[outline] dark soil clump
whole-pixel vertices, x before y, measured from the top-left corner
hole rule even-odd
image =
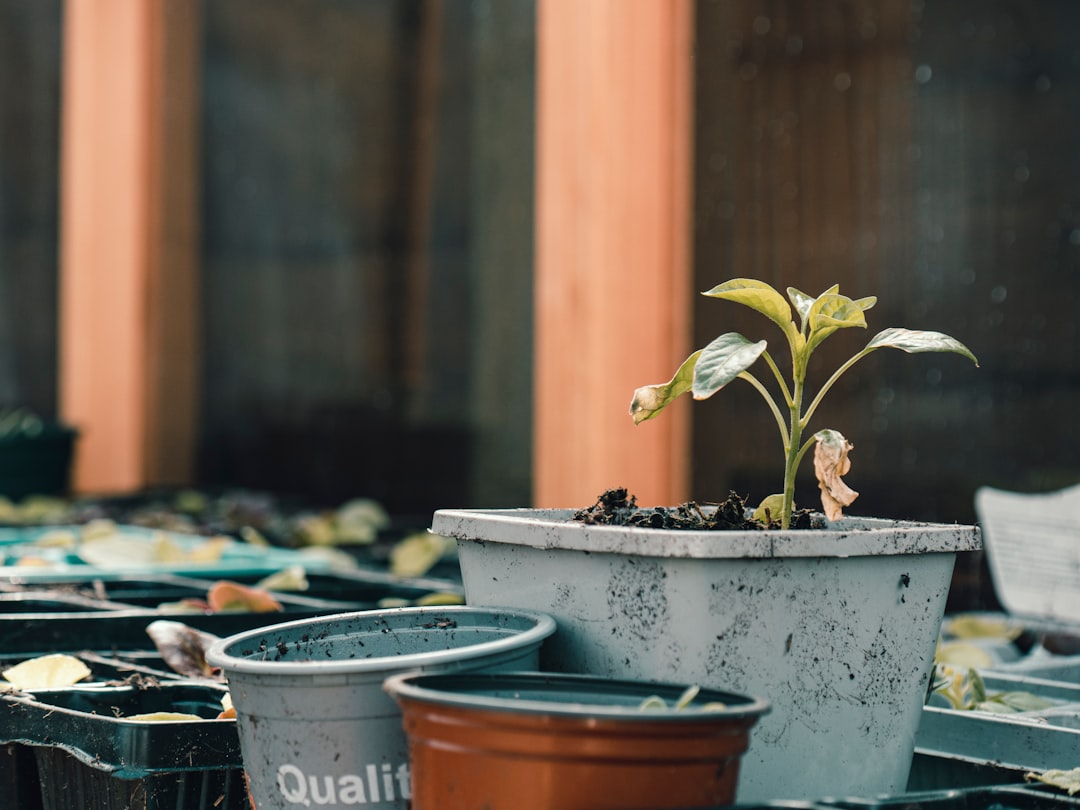
[[[643,508],[636,505],[636,497],[629,494],[625,488],[614,488],[601,494],[595,504],[574,513],[572,520],[592,525],[611,525],[674,530],[722,531],[743,530],[761,530],[767,528],[779,528],[779,520],[771,521],[768,526],[749,518],[745,499],[732,491],[722,503],[701,505],[696,502],[690,502],[674,507]],[[790,528],[795,529],[815,528],[811,510],[800,510],[793,513]]]

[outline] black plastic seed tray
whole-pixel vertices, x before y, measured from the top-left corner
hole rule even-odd
[[[38,776],[36,759],[32,749],[22,745],[8,743],[0,745],[0,789],[5,802],[2,806],[27,810],[42,810],[40,781]]]
[[[78,684],[82,686],[90,684],[117,684],[126,680],[138,682],[152,682],[156,680],[176,680],[184,677],[172,670],[156,653],[144,652],[117,652],[101,653],[83,650],[65,653],[82,661],[90,671],[89,676]],[[38,657],[44,653],[29,654],[8,654],[0,655],[0,672],[32,658]]]
[[[164,682],[153,687],[111,686],[38,690],[29,695],[9,695],[0,699],[0,743],[24,758],[30,750],[36,762],[42,810],[79,807],[125,810],[136,807],[148,810],[205,807],[244,810],[249,806],[235,721],[214,719],[220,711],[224,688],[203,684]],[[182,712],[206,719],[150,722],[125,719],[135,714]],[[25,777],[18,789],[27,792]]]
[[[205,599],[214,581],[179,575],[121,575],[78,580],[67,576],[53,580],[37,576],[25,583],[9,580],[0,596],[0,649],[22,653],[78,649],[116,650],[153,648],[144,628],[156,619],[171,619],[222,637],[269,624],[378,607],[384,599],[398,599],[410,602],[437,591],[460,592],[460,586],[440,580],[398,578],[380,573],[359,570],[340,573],[307,573],[311,589],[305,593],[273,592],[284,611],[267,613],[235,612],[177,612],[162,606],[188,599]],[[252,585],[261,578],[256,574],[241,574],[231,580]]]
[[[300,601],[281,599],[284,609],[280,612],[173,613],[156,609],[101,602],[97,611],[81,604],[70,610],[64,605],[53,604],[45,605],[32,599],[33,609],[3,611],[4,605],[20,607],[19,601],[0,602],[0,649],[27,654],[86,648],[100,650],[146,650],[154,647],[146,632],[147,626],[155,620],[163,619],[174,620],[219,636],[224,636],[266,625],[292,620],[344,612],[341,603],[334,601],[306,600]]]
[[[353,610],[378,608],[385,599],[399,599],[411,603],[433,593],[452,593],[465,595],[460,581],[424,577],[420,578],[402,578],[389,574],[361,569],[330,573],[320,572],[305,575],[310,587],[301,594],[289,594],[293,596],[305,596],[325,599],[346,601],[354,605]],[[252,575],[238,575],[229,579],[243,584],[254,585],[259,581],[259,577]]]
[[[1039,785],[1015,784],[1004,786],[980,787],[958,790],[927,791],[866,798],[830,798],[802,801],[780,801],[751,804],[741,803],[731,806],[731,810],[838,810],[1071,810],[1080,807],[1080,797],[1071,797],[1059,790]]]
[[[132,605],[104,599],[98,599],[71,592],[43,589],[36,589],[27,591],[0,593],[0,620],[11,618],[17,619],[26,614],[57,613],[94,613],[103,611],[131,609]]]

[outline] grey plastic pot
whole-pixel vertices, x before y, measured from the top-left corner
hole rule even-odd
[[[877,795],[904,790],[956,553],[981,547],[977,527],[847,518],[824,530],[724,532],[695,532],[585,525],[570,520],[571,510],[441,510],[434,515],[433,532],[456,538],[468,604],[504,605],[546,612],[557,620],[560,632],[542,651],[541,669],[622,678],[683,682],[762,695],[773,707],[755,731],[754,744],[743,759],[738,801],[751,802],[835,795]]]
[[[548,616],[523,610],[456,606],[365,611],[269,626],[223,639],[208,650],[207,661],[225,671],[236,712],[241,749],[252,796],[258,808],[336,807],[407,808],[410,795],[407,744],[398,707],[381,687],[388,676],[405,672],[505,671],[536,668],[541,643],[555,631],[555,622]]]

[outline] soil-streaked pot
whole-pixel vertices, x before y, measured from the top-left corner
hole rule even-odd
[[[413,810],[442,810],[446,808],[484,808],[488,810],[618,810],[680,808],[730,804],[734,802],[740,759],[749,744],[751,728],[767,709],[766,701],[715,690],[702,690],[686,707],[676,707],[685,686],[546,673],[511,673],[476,675],[400,675],[388,680],[385,687],[401,706],[412,766]],[[642,708],[642,702],[654,696],[664,701],[662,708]]]
[[[762,695],[773,708],[755,732],[754,745],[743,759],[739,801],[895,793],[904,789],[956,553],[981,547],[976,527],[846,518],[823,530],[722,532],[668,531],[582,524],[570,520],[571,510],[440,510],[432,522],[435,533],[457,538],[467,602],[473,605],[502,605],[545,612],[557,619],[559,632],[542,653],[542,668],[610,677],[691,683]]]
[[[223,639],[208,650],[207,661],[225,671],[236,712],[241,748],[252,795],[260,810],[278,810],[313,806],[337,808],[357,805],[380,810],[409,807],[409,771],[406,742],[398,707],[382,688],[387,676],[405,672],[505,671],[536,668],[540,644],[556,630],[549,616],[513,609],[452,606],[364,611],[269,626]]]

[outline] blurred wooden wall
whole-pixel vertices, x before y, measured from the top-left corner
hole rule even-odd
[[[126,0],[70,1],[64,7],[64,64],[61,122],[59,322],[59,416],[81,432],[72,478],[75,490],[102,493],[125,492],[153,485],[184,484],[193,480],[197,428],[198,346],[197,268],[198,238],[198,3],[151,0],[132,4]]]

